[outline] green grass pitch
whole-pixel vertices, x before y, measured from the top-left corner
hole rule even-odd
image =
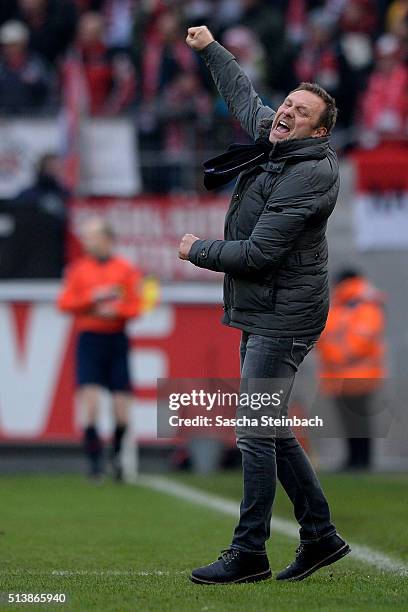
[[[382,572],[349,557],[299,583],[282,584],[273,580],[257,584],[210,587],[194,585],[187,580],[191,568],[214,560],[220,549],[228,546],[234,524],[234,518],[140,486],[107,484],[97,487],[76,476],[34,477],[1,477],[0,530],[0,593],[66,593],[69,601],[65,605],[43,606],[45,610],[108,611],[209,611],[284,610],[329,611],[408,610],[408,577]],[[333,517],[341,534],[351,541],[374,548],[408,563],[408,475],[326,475],[322,480],[333,509]],[[231,499],[240,500],[241,476],[233,471],[210,476],[179,475],[173,479]],[[293,558],[296,541],[274,532],[268,546],[272,569],[277,572]],[[280,490],[274,509],[278,516],[291,518],[291,509]],[[4,606],[0,609],[39,609],[34,604]]]

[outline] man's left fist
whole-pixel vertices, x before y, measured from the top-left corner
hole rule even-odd
[[[179,252],[178,254],[179,258],[184,260],[188,260],[189,253],[194,242],[198,240],[199,238],[191,234],[185,234],[181,240],[179,248]]]

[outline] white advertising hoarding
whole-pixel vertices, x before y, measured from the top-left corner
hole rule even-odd
[[[134,123],[129,118],[95,118],[84,120],[81,125],[80,136],[80,159],[81,177],[80,190],[84,195],[131,196],[140,193],[141,184],[137,146],[136,129]],[[57,153],[63,149],[63,130],[59,118],[9,118],[0,120],[0,199],[13,199],[24,189],[30,186],[35,179],[36,165],[40,157],[46,153]]]

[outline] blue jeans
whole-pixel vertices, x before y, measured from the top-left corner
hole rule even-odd
[[[270,535],[270,525],[277,477],[293,504],[295,517],[300,525],[300,539],[302,543],[314,542],[336,533],[335,527],[331,521],[329,507],[312,465],[293,433],[289,431],[285,436],[254,437],[243,434],[237,436],[237,445],[242,455],[244,494],[240,509],[240,519],[233,536],[232,547],[245,551],[261,553],[265,551],[265,544]],[[292,338],[260,336],[243,332],[240,350],[242,379],[257,379],[276,378],[287,379],[288,389],[283,410],[285,412],[297,370],[306,355],[312,348],[319,336]]]

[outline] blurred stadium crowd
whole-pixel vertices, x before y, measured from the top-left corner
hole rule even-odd
[[[382,137],[399,138],[407,136],[408,86],[407,50],[408,46],[408,0],[147,0],[2,0],[0,7],[0,108],[2,114],[49,113],[58,109],[64,93],[64,63],[75,60],[80,66],[87,110],[92,115],[133,114],[139,126],[142,150],[159,151],[167,155],[188,156],[192,147],[207,151],[225,145],[240,129],[228,118],[225,106],[216,96],[208,74],[200,60],[184,43],[186,26],[206,23],[219,41],[236,55],[265,101],[272,104],[300,81],[317,81],[336,97],[340,111],[336,144],[341,150],[359,141],[369,146]],[[177,182],[178,176],[173,176],[168,187]],[[222,125],[222,129],[214,130],[214,125]]]
[[[0,125],[5,152],[0,151],[0,180],[3,187],[0,199],[21,216],[31,204],[53,216],[55,242],[62,246],[71,195],[111,196],[203,194],[202,161],[223,151],[230,142],[246,142],[247,137],[218,94],[203,60],[185,44],[186,27],[205,23],[245,69],[264,102],[275,107],[289,90],[302,81],[316,81],[335,96],[340,112],[332,142],[341,155],[356,149],[372,149],[379,145],[406,146],[408,129],[408,0],[2,0],[0,7]],[[90,138],[81,131],[84,121],[106,123],[109,119],[111,133],[95,147],[106,152],[107,169],[93,150],[89,156],[93,168],[116,177],[117,189],[93,191],[82,177],[90,175],[84,159]],[[48,120],[41,133],[57,131],[59,144],[54,149],[37,147],[34,132],[24,141],[7,133],[7,127],[26,121]],[[120,191],[125,182],[114,169],[114,158],[120,167],[134,168],[136,187]],[[10,262],[2,277],[19,277],[13,270],[15,257],[7,245]],[[20,176],[17,188],[3,186],[13,173]],[[116,127],[120,120],[129,145],[126,149]],[[46,260],[59,249],[55,246],[43,249]],[[54,267],[61,271],[64,254],[60,252]],[[14,238],[13,252],[22,252]],[[36,257],[35,269],[45,270]],[[31,168],[22,178],[25,163]],[[24,275],[32,275],[24,263]]]

